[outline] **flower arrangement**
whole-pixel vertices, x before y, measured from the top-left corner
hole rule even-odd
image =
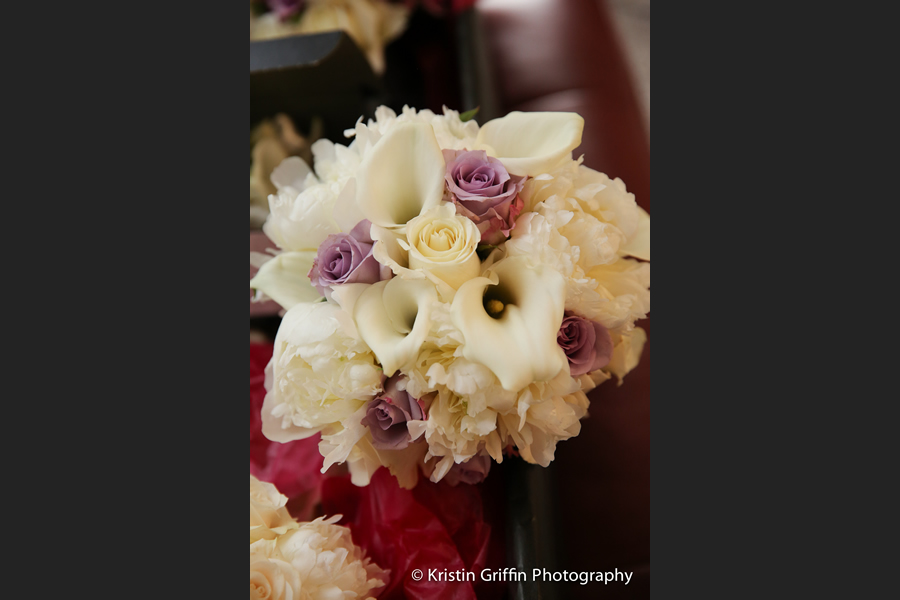
[[[387,43],[400,36],[406,28],[410,10],[404,5],[381,0],[250,0],[250,40],[272,39],[287,36],[337,30],[345,31],[363,51],[375,72],[384,73],[384,48]]]
[[[287,500],[272,484],[261,482],[251,475],[250,480],[250,598],[272,600],[345,598],[375,598],[369,593],[384,586],[388,581],[389,572],[383,570],[369,559],[361,549],[354,545],[350,530],[334,524],[342,517],[337,515],[327,519],[320,517],[311,522],[301,523],[293,520],[285,507]]]
[[[482,125],[446,107],[442,115],[405,108],[400,116],[383,106],[367,124],[361,119],[346,135],[355,139],[348,147],[321,139],[312,146],[314,170],[298,157],[287,158],[271,176],[278,192],[269,197],[270,213],[263,230],[282,250],[264,263],[250,284],[260,298],[271,297],[286,310],[266,373],[266,394],[261,413],[262,431],[271,440],[284,443],[321,434],[322,472],[333,464],[347,462],[354,485],[367,485],[377,468],[385,465],[405,488],[415,487],[420,471],[432,480],[474,483],[484,478],[492,463],[511,453],[545,467],[553,460],[557,443],[577,435],[589,404],[586,393],[613,376],[620,382],[637,365],[647,335],[634,324],[650,311],[650,220],[621,181],[587,168],[572,153],[581,145],[584,120],[573,113],[514,113]]]

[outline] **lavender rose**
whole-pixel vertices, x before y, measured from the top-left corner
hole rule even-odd
[[[485,151],[465,151],[443,150],[446,167],[445,178],[451,201],[456,205],[457,213],[470,219],[477,225],[481,233],[482,243],[496,245],[501,243],[507,238],[524,206],[524,202],[519,195],[527,178],[510,174],[499,160],[487,156]]]
[[[379,264],[373,255],[373,241],[370,236],[371,223],[365,220],[358,223],[349,234],[335,234],[328,236],[320,246],[308,276],[314,286],[330,300],[332,286],[353,283],[374,283],[391,277],[390,269]]]
[[[424,419],[424,412],[422,406],[404,390],[399,390],[398,383],[403,379],[400,375],[389,378],[385,383],[383,393],[370,401],[365,418],[361,421],[371,432],[373,440],[372,446],[380,450],[401,450],[407,447],[411,438],[407,426],[407,421]]]
[[[491,457],[479,454],[460,464],[454,464],[443,479],[451,485],[455,486],[460,482],[468,484],[475,484],[479,483],[485,479],[490,469],[491,463]]]
[[[571,375],[575,377],[603,368],[609,363],[614,348],[608,331],[603,325],[586,319],[567,311],[558,334],[557,341],[567,356]]]

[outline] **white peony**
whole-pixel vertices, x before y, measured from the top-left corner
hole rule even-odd
[[[289,517],[284,506],[286,499],[270,484],[260,482],[250,475],[251,522],[250,559],[250,598],[261,600],[328,600],[350,598],[372,598],[371,593],[387,583],[389,573],[371,561],[360,548],[353,543],[350,530],[335,524],[342,516],[336,515],[327,519],[321,517],[309,523],[298,523]]]
[[[350,415],[381,390],[381,370],[375,363],[375,358],[365,343],[358,339],[355,325],[349,315],[332,303],[300,303],[286,313],[276,336],[273,358],[267,368],[266,388],[267,393],[262,410],[263,433],[273,441],[284,442],[307,438]]]

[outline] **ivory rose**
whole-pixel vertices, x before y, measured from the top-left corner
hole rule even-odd
[[[271,540],[297,526],[285,507],[288,498],[281,494],[273,484],[259,481],[256,477],[250,474],[250,543],[263,539]]]
[[[421,269],[455,289],[467,281],[479,275],[481,271],[481,262],[477,254],[477,248],[481,238],[479,230],[470,219],[457,215],[452,204],[444,203],[409,221],[407,228],[407,241],[399,240],[400,246],[409,253],[409,269]]]

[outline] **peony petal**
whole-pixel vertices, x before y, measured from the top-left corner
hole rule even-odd
[[[270,179],[278,190],[289,187],[301,192],[306,188],[306,179],[313,172],[303,159],[296,157],[289,157],[283,161],[272,171]]]
[[[425,280],[405,280],[401,278],[395,278],[388,281],[374,284],[365,290],[355,302],[353,317],[362,340],[372,349],[382,366],[385,374],[388,378],[415,359],[430,328],[431,304],[437,300],[437,292],[433,284]]]
[[[476,147],[487,151],[489,155],[499,159],[511,174],[536,177],[548,172],[581,145],[584,125],[584,119],[575,113],[550,112],[536,113],[512,112],[506,116],[489,122],[482,127],[477,138]]]
[[[543,265],[533,266],[523,257],[504,259],[486,271],[486,276],[471,280],[460,287],[454,299],[451,310],[454,323],[464,335],[463,355],[469,360],[485,365],[496,374],[504,389],[516,392],[536,381],[544,381],[554,378],[567,364],[567,358],[557,342],[557,335],[563,319],[566,296],[566,281],[558,272]],[[498,287],[495,291],[508,301],[499,319],[488,314],[484,305],[486,295],[491,293],[490,286]]]
[[[423,123],[403,123],[395,126],[369,151],[360,167],[357,180],[357,203],[364,216],[375,225],[390,228],[403,228],[408,221],[441,202],[444,188],[445,162],[431,126]]]
[[[316,256],[316,252],[287,252],[278,255],[261,266],[258,273],[250,282],[250,288],[263,293],[287,310],[300,302],[313,302],[320,299],[321,295],[311,283],[307,275]]]
[[[647,340],[647,334],[642,328],[638,327],[628,334],[623,335],[621,339],[614,349],[611,360],[607,368],[619,381],[619,385],[622,385],[624,377],[639,364],[641,355],[645,344]]]
[[[620,253],[645,261],[650,261],[650,215],[638,206],[639,216],[637,230],[624,246],[620,248]]]

